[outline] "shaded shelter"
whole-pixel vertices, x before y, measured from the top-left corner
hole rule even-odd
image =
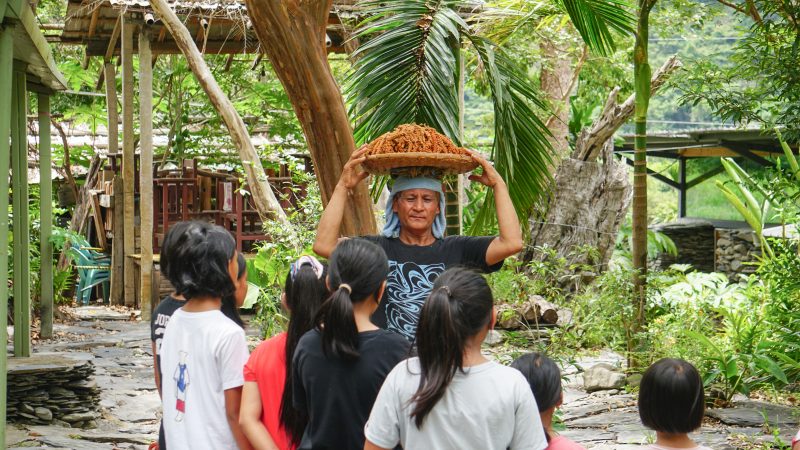
[[[664,133],[647,134],[647,156],[678,160],[678,181],[647,168],[647,173],[653,178],[678,191],[678,217],[686,217],[686,196],[688,190],[725,171],[721,164],[690,180],[687,180],[687,160],[703,158],[743,158],[765,167],[776,164],[769,158],[779,157],[784,154],[779,141],[774,134],[766,133],[759,129],[707,129]],[[634,135],[623,135],[624,143],[615,145],[614,152],[625,160],[627,164],[633,166],[633,160],[628,156],[633,154],[634,142]],[[792,150],[797,152],[796,145]]]
[[[66,82],[57,69],[49,45],[40,30],[33,11],[26,0],[0,0],[0,141],[5,143],[0,149],[0,210],[8,212],[9,192],[9,177],[12,187],[13,249],[13,312],[14,328],[13,353],[15,357],[28,357],[31,353],[31,307],[29,242],[30,238],[28,183],[28,136],[27,121],[29,92],[37,96],[38,116],[41,131],[39,141],[39,160],[42,167],[51,167],[50,128],[50,96],[58,91],[66,89]],[[45,337],[52,336],[53,296],[52,247],[50,240],[52,229],[52,187],[50,177],[41,177],[41,205],[40,252],[42,261],[40,278],[42,287],[41,302],[41,334]],[[0,256],[0,271],[8,275],[8,248],[9,216],[3,213],[0,217]],[[0,284],[0,342],[7,342],[8,299],[9,295],[8,284],[4,282]],[[5,349],[0,356],[0,398],[5,399],[7,394],[7,355]],[[5,400],[0,415],[0,442],[5,442],[6,413]]]

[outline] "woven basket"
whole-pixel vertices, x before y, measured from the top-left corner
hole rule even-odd
[[[478,167],[478,163],[473,160],[471,156],[459,154],[443,154],[420,152],[406,152],[402,153],[395,153],[372,155],[366,155],[363,165],[368,172],[380,175],[396,175],[401,174],[413,176],[417,172],[422,171],[426,168],[432,168],[442,175],[459,174],[471,171]]]

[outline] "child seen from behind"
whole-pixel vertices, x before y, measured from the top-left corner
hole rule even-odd
[[[512,363],[511,367],[520,371],[526,378],[537,404],[541,421],[548,441],[547,450],[583,450],[583,447],[563,436],[558,435],[554,430],[552,425],[554,412],[562,405],[563,395],[560,369],[549,357],[536,353],[530,353],[520,357]]]
[[[534,398],[526,381],[520,372],[487,359],[481,353],[481,344],[496,320],[492,293],[484,277],[476,272],[461,268],[446,270],[438,277],[422,309],[416,336],[418,356],[402,362],[392,370],[382,387],[365,428],[366,441],[365,450],[391,449],[400,444],[404,449],[471,450],[543,450],[547,444]]]
[[[238,418],[243,380],[242,370],[248,356],[244,330],[220,311],[225,296],[232,296],[237,306],[242,304],[246,291],[244,275],[239,279],[238,258],[233,237],[223,228],[201,222],[191,222],[174,244],[168,277],[176,290],[186,298],[184,306],[174,312],[165,331],[161,349],[163,421],[167,444],[170,449],[247,449],[251,448],[240,428]]]
[[[291,450],[298,447],[307,421],[307,416],[294,408],[292,393],[292,357],[301,337],[314,327],[314,320],[320,306],[327,296],[324,267],[314,256],[303,256],[292,264],[286,278],[281,298],[283,306],[290,314],[287,332],[281,333],[261,343],[252,353],[244,369],[244,383],[240,422],[246,435],[256,449],[270,449]]]
[[[308,332],[300,339],[293,357],[292,401],[297,410],[308,415],[308,421],[298,449],[360,450],[364,448],[364,425],[383,381],[391,369],[407,355],[409,344],[401,335],[379,328],[369,320],[377,308],[386,285],[388,266],[386,254],[379,246],[362,239],[347,239],[338,244],[329,261],[327,283],[332,294],[322,305],[315,321],[316,328]]]
[[[687,435],[701,427],[705,409],[704,388],[700,375],[694,366],[682,359],[664,358],[651,365],[644,374],[641,381],[638,401],[639,413],[642,424],[656,432],[656,443],[648,446],[650,450],[692,449],[701,450],[711,450],[707,447],[698,445]]]

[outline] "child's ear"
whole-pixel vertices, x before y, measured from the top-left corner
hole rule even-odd
[[[556,405],[554,406],[559,407],[563,404],[563,390],[559,397],[559,399],[556,404]]]
[[[287,304],[286,297],[286,293],[282,291],[280,299],[281,303],[281,304],[284,310],[289,311],[291,311],[290,310]]]
[[[489,329],[494,329],[494,328],[496,324],[497,315],[497,311],[496,307],[493,306],[492,308],[492,312],[491,319],[489,325]]]

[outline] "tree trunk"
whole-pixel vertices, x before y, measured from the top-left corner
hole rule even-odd
[[[569,133],[569,97],[582,67],[582,63],[586,56],[586,52],[573,70],[573,58],[569,51],[569,44],[558,43],[551,39],[545,38],[540,44],[540,48],[543,58],[543,63],[540,76],[540,88],[545,94],[553,112],[546,125],[552,135],[549,139],[556,157],[555,164],[562,158],[567,157],[569,149],[568,137]]]
[[[288,219],[271,189],[259,157],[253,145],[245,125],[232,103],[219,86],[204,60],[189,32],[165,0],[151,0],[151,5],[156,13],[161,17],[164,25],[174,38],[176,43],[186,58],[191,70],[206,93],[228,129],[241,158],[249,190],[253,198],[255,206],[262,220],[266,221],[270,216],[289,226]]]
[[[530,219],[531,244],[523,256],[525,260],[542,259],[542,255],[536,251],[536,247],[548,246],[567,259],[567,265],[591,265],[597,268],[593,273],[599,273],[607,264],[613,250],[620,224],[624,218],[631,200],[631,186],[625,165],[613,159],[611,153],[613,146],[612,135],[634,114],[634,95],[621,104],[617,103],[619,88],[615,88],[609,95],[603,110],[597,120],[579,135],[571,157],[563,160],[554,175],[554,185],[545,212]],[[650,83],[652,92],[656,92],[682,63],[672,56],[654,75]],[[576,282],[591,280],[591,274],[584,272],[585,277],[570,278],[561,285],[564,289],[573,290]],[[598,258],[591,258],[587,252],[575,251],[582,246],[588,246],[598,249]],[[603,163],[596,162],[602,155]]]
[[[246,0],[247,10],[259,39],[287,93],[304,132],[319,183],[323,204],[327,203],[335,188],[343,166],[355,148],[352,130],[339,88],[332,75],[328,64],[325,44],[326,30],[332,0]],[[342,225],[342,234],[347,235],[371,234],[375,232],[375,221],[367,188],[364,183],[353,191]]]

